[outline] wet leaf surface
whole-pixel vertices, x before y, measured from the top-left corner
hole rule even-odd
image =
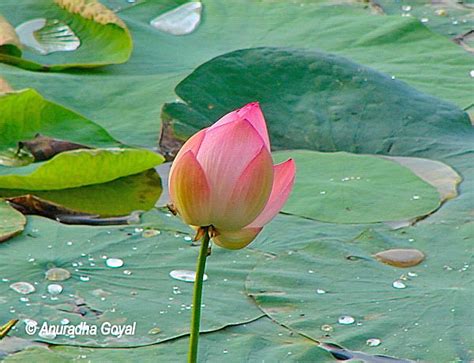
[[[314,339],[335,341],[351,349],[423,361],[467,361],[471,358],[472,342],[469,338],[471,327],[467,318],[472,292],[470,287],[473,283],[471,246],[473,226],[471,222],[456,227],[439,225],[426,225],[399,232],[366,232],[354,240],[329,238],[316,240],[300,250],[280,255],[257,266],[247,281],[247,289],[262,309],[273,319]],[[407,247],[408,244],[426,253],[426,260],[408,271],[381,263],[372,257],[373,252],[381,249]],[[383,342],[379,346],[367,348],[367,339],[378,338]],[[275,290],[281,291],[281,295],[265,294]],[[332,329],[321,329],[328,324]],[[450,245],[456,248],[447,248],[446,240]],[[358,258],[347,259],[347,255]]]
[[[0,61],[31,70],[60,70],[73,67],[83,67],[87,68],[127,62],[132,50],[132,39],[126,26],[113,12],[95,0],[88,1],[62,0],[43,0],[28,4],[22,4],[24,10],[10,17],[8,13],[6,17],[16,25],[16,34],[24,49],[22,58],[19,53],[0,54]]]
[[[280,162],[291,157],[295,160],[298,171],[298,175],[291,196],[283,208],[283,212],[327,222],[346,223],[369,223],[414,218],[428,214],[436,209],[440,202],[438,193],[433,187],[423,181],[406,168],[389,161],[372,156],[343,153],[321,153],[309,151],[291,150],[274,153],[275,161]]]
[[[104,217],[121,216],[127,215],[134,211],[146,211],[152,209],[162,192],[162,180],[155,170],[152,169],[139,174],[123,177],[107,183],[91,185],[82,187],[50,191],[36,191],[9,189],[0,189],[0,196],[10,199],[30,194],[42,199],[45,203],[37,206],[27,200],[25,207],[32,210],[32,214],[36,212],[46,212],[51,219],[66,215],[82,215],[86,214]]]
[[[202,335],[200,341],[199,360],[218,363],[224,360],[232,362],[249,361],[261,362],[262,360],[276,362],[284,361],[315,362],[327,363],[335,361],[330,354],[317,347],[315,343],[275,324],[269,318],[261,318],[256,321],[236,326],[228,327],[222,330]],[[4,362],[20,362],[31,359],[39,363],[47,362],[64,363],[79,356],[83,359],[89,359],[94,362],[136,360],[145,362],[152,361],[186,361],[188,345],[188,338],[179,338],[179,339],[147,347],[120,350],[83,348],[79,347],[52,346],[49,350],[39,348],[29,349],[23,352],[9,356]]]
[[[145,232],[152,228],[139,225],[127,227],[84,227],[66,226],[38,217],[30,217],[27,229],[23,235],[3,243],[0,247],[0,275],[4,280],[0,284],[0,293],[8,303],[8,308],[0,310],[0,320],[21,319],[13,336],[27,338],[24,319],[33,319],[42,325],[44,321],[60,325],[63,318],[75,325],[83,322],[100,326],[105,322],[116,324],[131,324],[136,321],[136,333],[132,336],[116,337],[99,333],[95,336],[35,336],[36,340],[59,344],[112,347],[130,347],[146,345],[188,334],[192,288],[193,284],[176,280],[170,277],[170,271],[182,269],[194,270],[198,248],[191,245],[191,238],[188,234],[160,229],[161,222],[150,223],[150,218],[147,226],[153,225],[158,232],[150,236]],[[245,279],[260,257],[259,253],[248,251],[233,252],[214,247],[208,262],[205,286],[202,331],[213,331],[231,324],[239,324],[254,320],[263,315],[244,291]],[[61,282],[46,280],[45,273],[52,268],[60,268],[69,271],[71,277]],[[9,287],[14,282],[33,283],[36,291],[24,296]],[[58,294],[51,294],[48,286],[53,283],[62,285],[63,290]],[[159,327],[160,334],[149,334],[150,330]]]
[[[82,73],[72,71],[66,75],[27,72],[7,65],[0,65],[2,76],[16,88],[33,87],[52,100],[79,112],[103,126],[117,139],[127,144],[152,147],[156,145],[160,131],[159,117],[161,104],[175,100],[174,87],[196,67],[212,58],[237,49],[261,46],[296,47],[319,49],[348,57],[359,63],[394,76],[421,90],[450,101],[464,108],[472,104],[471,58],[464,50],[449,40],[434,34],[417,20],[395,16],[376,16],[361,6],[306,4],[302,6],[298,3],[241,1],[224,5],[218,0],[207,0],[203,7],[203,20],[195,32],[185,36],[174,36],[155,29],[148,23],[154,18],[182,4],[182,1],[149,1],[130,4],[124,1],[116,5],[125,9],[117,14],[127,23],[134,38],[134,53],[127,64]],[[0,10],[14,26],[40,15],[47,1],[29,0],[23,3],[23,11],[18,13],[15,0],[2,1]],[[53,53],[62,61],[83,49],[82,45],[77,51]],[[79,84],[82,90],[79,95],[76,91]],[[140,125],[136,128],[135,120],[140,120]],[[218,39],[214,34],[222,34]]]
[[[109,149],[75,150],[62,153],[47,161],[35,163],[21,167],[0,167],[0,188],[39,190],[53,190],[80,187],[85,185],[98,184],[111,181],[121,177],[138,173],[151,168],[162,163],[165,159],[160,155],[148,150],[132,149],[110,148]]]

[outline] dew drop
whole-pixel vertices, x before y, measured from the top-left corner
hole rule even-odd
[[[409,272],[407,273],[408,277],[416,277],[419,275],[417,273],[413,272]]]
[[[108,258],[106,261],[106,265],[111,268],[119,268],[123,266],[124,265],[124,261],[118,258]]]
[[[86,282],[90,281],[90,277],[88,276],[83,276],[85,275],[81,276],[80,275],[80,280],[84,282]]]
[[[26,294],[30,294],[36,291],[35,287],[31,284],[27,282],[17,282],[10,285],[10,288],[18,293],[26,295]]]
[[[474,78],[474,70],[471,70],[470,73],[470,77]]]
[[[323,324],[325,325],[322,325],[320,329],[325,332],[330,332],[334,330],[334,329],[331,325],[327,324]]]
[[[403,11],[408,12],[412,10],[412,7],[409,5],[403,5],[402,8]]]
[[[172,278],[180,281],[189,282],[194,282],[196,277],[196,275],[195,271],[183,270],[174,270],[169,273],[169,274]],[[205,274],[204,273],[203,280],[204,281],[206,281],[209,277]]]
[[[51,333],[46,330],[47,331],[41,331],[41,329],[38,335],[38,336],[44,339],[53,340],[56,338],[56,334],[53,332],[51,332]]]
[[[381,340],[377,338],[371,338],[367,340],[366,343],[368,346],[373,347],[379,346],[381,344]]]
[[[227,354],[228,352],[227,348],[226,350],[225,348],[223,351],[224,354]]]
[[[159,30],[174,35],[184,35],[192,33],[198,26],[201,20],[202,6],[201,2],[197,1],[192,1],[186,3],[151,20],[150,25]]]
[[[412,198],[412,200],[419,200],[420,198],[421,197],[417,195],[413,195]]]
[[[317,289],[316,292],[318,294],[326,294],[326,291],[322,289]]]
[[[161,331],[161,329],[157,327],[150,329],[148,333],[148,334],[152,335],[156,335],[160,333]]]
[[[416,249],[388,249],[390,250],[381,251],[373,256],[379,261],[386,264],[398,267],[409,267],[416,266],[424,260],[425,256],[422,252]]]
[[[349,325],[354,323],[355,321],[354,317],[347,315],[342,315],[344,316],[340,316],[338,320],[338,323],[344,325]]]
[[[392,284],[393,287],[397,289],[402,289],[406,288],[406,285],[400,280],[395,280]]]
[[[48,285],[47,289],[49,293],[49,294],[53,295],[57,295],[62,293],[63,289],[62,285],[58,284],[51,284],[49,285]]]
[[[21,297],[20,300],[22,302],[29,302],[30,301],[29,298],[25,297]]]
[[[422,18],[419,20],[423,23],[428,23],[429,21],[429,19],[427,18]]]
[[[70,323],[70,320],[66,318],[63,319],[59,322],[63,325],[66,325]]]
[[[186,241],[192,241],[192,237],[188,236],[185,236],[184,239]]]
[[[75,51],[81,44],[80,40],[68,25],[61,21],[56,19],[52,19],[36,18],[23,23],[16,28],[16,31],[22,44],[42,55],[46,55],[54,52]]]
[[[132,271],[128,270],[124,270],[123,273],[124,274],[128,276],[132,275]]]
[[[68,279],[71,277],[71,273],[68,270],[60,268],[50,268],[45,274],[46,279],[50,281],[63,281]]]

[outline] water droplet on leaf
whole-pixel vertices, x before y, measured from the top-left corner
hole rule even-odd
[[[344,325],[349,325],[354,323],[355,321],[354,317],[347,315],[342,315],[344,316],[340,316],[338,320],[338,323]]]
[[[379,346],[381,344],[381,340],[377,338],[371,338],[366,341],[366,343],[367,345],[373,347]]]
[[[321,330],[325,332],[329,332],[333,331],[334,328],[330,325],[329,324],[325,324],[321,326]]]
[[[174,270],[169,273],[170,277],[171,277],[177,280],[187,282],[194,282],[196,277],[196,275],[195,271],[183,270]],[[203,280],[204,281],[206,281],[209,277],[205,274],[204,273]]]
[[[193,2],[188,2],[172,10],[158,16],[149,23],[158,30],[174,35],[184,35],[192,33],[198,26],[201,20],[202,6],[201,2],[197,1],[191,1]]]
[[[406,285],[400,280],[395,280],[392,284],[393,287],[397,289],[402,289],[406,288]]]
[[[47,288],[48,292],[52,295],[57,295],[62,293],[63,289],[62,285],[58,284],[49,284]]]
[[[18,293],[23,294],[28,294],[32,293],[36,291],[35,287],[31,284],[27,282],[18,282],[11,284],[9,287]]]
[[[108,258],[106,261],[106,265],[111,268],[119,268],[123,266],[124,265],[124,261],[118,258]]]
[[[45,274],[46,279],[52,281],[63,281],[68,279],[72,276],[68,270],[60,268],[50,268]]]
[[[157,327],[150,329],[148,333],[148,334],[153,335],[159,334],[161,331],[161,329]]]

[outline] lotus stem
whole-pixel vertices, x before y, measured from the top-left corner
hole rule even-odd
[[[196,275],[194,283],[193,300],[190,331],[190,339],[188,355],[188,363],[196,363],[197,361],[198,345],[200,326],[203,280],[210,238],[209,234],[208,227],[201,227],[205,230],[202,236],[200,250],[196,270]],[[200,235],[199,231],[197,235]]]

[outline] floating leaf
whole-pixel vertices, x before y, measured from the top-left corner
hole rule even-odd
[[[241,362],[243,357],[251,357],[251,361],[263,361],[278,362],[287,361],[304,362],[333,363],[334,359],[310,340],[293,333],[265,317],[253,322],[225,328],[220,331],[204,334],[200,338],[199,353],[198,360],[204,362],[220,362],[224,360],[231,362]],[[104,348],[98,349],[78,347],[52,346],[48,349],[34,348],[7,357],[4,363],[34,361],[56,362],[60,363],[83,357],[94,362],[123,361],[139,361],[146,362],[150,360],[164,362],[177,362],[186,361],[188,348],[188,338],[184,337],[168,342],[145,347],[129,349],[110,349]]]
[[[8,204],[4,200],[0,199],[0,242],[7,240],[9,238],[22,232],[24,228],[26,223],[26,219],[21,213],[17,211]]]
[[[457,188],[462,179],[458,173],[449,166],[438,161],[420,158],[404,157],[396,157],[382,156],[388,160],[392,160],[408,168],[422,179],[434,186],[439,192],[442,201],[448,200],[454,198],[458,195]]]
[[[19,142],[32,139],[39,133],[45,136],[57,138],[93,147],[105,147],[116,146],[120,144],[110,136],[107,131],[95,123],[72,111],[45,99],[36,91],[32,89],[18,91],[0,95],[0,151],[5,151],[11,148],[17,148]]]
[[[0,197],[6,197],[10,198],[32,194],[43,199],[46,203],[46,211],[42,206],[38,212],[46,212],[50,217],[54,219],[59,217],[58,213],[65,214],[87,214],[104,217],[119,216],[124,216],[129,214],[134,211],[146,211],[152,208],[160,196],[162,191],[160,176],[152,169],[139,174],[123,177],[106,183],[90,185],[77,188],[56,190],[54,191],[37,191],[6,189],[0,189]],[[53,203],[51,204],[49,210],[47,202]]]
[[[79,187],[87,185],[104,183],[125,176],[139,173],[162,163],[165,159],[160,155],[147,150],[111,148],[107,149],[76,150],[60,153],[48,161],[35,163],[21,167],[6,167],[0,168],[0,188],[38,190],[53,190]]]
[[[32,319],[40,323],[60,324],[61,319],[67,318],[73,326],[83,322],[100,326],[105,322],[116,324],[136,324],[135,336],[127,335],[119,338],[102,334],[70,337],[57,334],[56,339],[27,335],[22,328],[15,331],[15,336],[61,344],[97,347],[130,347],[146,345],[188,334],[193,284],[172,279],[168,274],[174,269],[194,269],[199,248],[191,245],[189,235],[163,230],[156,237],[148,238],[142,236],[143,227],[139,225],[126,228],[65,226],[53,221],[38,217],[29,217],[28,232],[0,245],[0,276],[11,281],[7,283],[0,282],[0,294],[6,298],[15,311],[0,308],[0,320],[19,319]],[[218,330],[228,325],[249,322],[263,315],[243,291],[247,274],[255,266],[260,254],[252,251],[242,251],[238,252],[215,248],[209,258],[206,273],[209,277],[205,284],[202,331]],[[70,271],[71,278],[61,282],[63,291],[52,298],[47,289],[51,282],[45,278],[45,273],[53,267]],[[35,283],[36,292],[28,294],[29,304],[18,300],[18,293],[9,288],[9,284],[18,281]],[[123,267],[109,268],[105,261],[111,258],[123,260]],[[162,332],[154,335],[148,332],[158,326]]]
[[[447,225],[424,225],[398,232],[369,233],[354,240],[328,238],[315,240],[302,250],[268,259],[252,271],[247,282],[248,291],[265,312],[279,323],[314,339],[335,341],[352,350],[359,350],[376,354],[385,354],[417,361],[471,361],[474,344],[469,334],[473,327],[467,317],[471,308],[473,275],[472,268],[473,261],[470,252],[474,225],[466,222],[457,228]],[[371,255],[378,250],[390,248],[405,248],[409,245],[421,250],[428,257],[423,263],[407,271],[378,262]],[[343,316],[351,316],[355,322],[346,326],[337,321]],[[367,339],[378,338],[382,343],[377,346],[367,347]],[[328,333],[321,328],[329,323],[334,329]],[[405,288],[395,288],[395,281],[402,282]],[[317,294],[317,289],[324,289],[326,294]],[[271,292],[280,291],[278,297]],[[359,256],[348,260],[347,256]]]
[[[396,15],[408,17],[416,17],[424,25],[433,31],[451,38],[471,30],[474,22],[474,14],[473,9],[468,6],[466,1],[454,1],[450,0],[434,1],[399,1],[395,2],[390,0],[374,0],[373,3],[379,6],[386,15]]]
[[[369,223],[414,218],[428,214],[437,208],[440,203],[439,196],[436,190],[405,168],[393,162],[381,159],[377,157],[344,153],[322,153],[299,150],[274,153],[276,161],[281,161],[290,157],[294,158],[298,170],[298,174],[294,188],[288,201],[283,208],[285,212],[328,222],[347,223]]]
[[[461,134],[473,133],[467,114],[450,104],[419,92],[403,83],[340,57],[315,51],[274,48],[260,48],[232,52],[214,59],[196,69],[192,74],[176,87],[176,94],[188,104],[179,103],[167,104],[164,108],[165,115],[172,119],[178,136],[188,137],[197,130],[210,124],[227,112],[253,101],[260,102],[268,123],[273,146],[278,149],[299,148],[327,151],[346,151],[360,153],[374,153],[415,155],[423,151],[439,137],[445,143]]]
[[[132,49],[132,41],[129,31],[121,19],[99,2],[95,0],[43,0],[31,6],[24,4],[28,11],[20,12],[19,24],[16,30],[25,49],[22,57],[18,54],[0,54],[0,61],[28,69],[37,70],[60,70],[72,67],[83,67],[88,68],[111,64],[124,63],[129,59]]]
[[[472,57],[449,40],[433,33],[417,20],[395,16],[374,16],[360,4],[348,6],[308,3],[304,4],[279,1],[269,3],[250,0],[228,2],[223,6],[221,0],[207,0],[204,4],[203,19],[197,31],[185,36],[174,36],[155,30],[149,23],[154,16],[164,13],[183,3],[174,0],[152,1],[139,1],[133,6],[122,0],[120,7],[129,7],[119,13],[134,34],[135,49],[130,61],[119,67],[107,67],[98,72],[88,72],[87,76],[77,73],[46,75],[0,65],[0,72],[15,88],[33,87],[52,100],[80,112],[104,127],[117,139],[127,144],[154,147],[160,134],[159,112],[160,106],[175,99],[174,87],[195,68],[212,58],[237,49],[262,46],[295,47],[318,49],[348,57],[357,62],[394,76],[416,88],[452,102],[463,108],[472,105],[472,78],[468,75],[472,68]],[[23,0],[22,12],[18,12],[16,0],[2,0],[0,10],[14,24],[44,16],[52,8],[46,0]],[[74,56],[85,49],[84,38],[70,25],[83,43],[77,51],[55,53],[41,58]],[[309,99],[318,99],[320,95],[308,96],[302,106],[290,109],[290,119],[307,107]],[[373,107],[386,107],[387,102],[383,99]],[[222,76],[220,71],[208,79]],[[97,46],[94,51],[100,50],[108,48]],[[262,74],[255,73],[252,77],[260,78]],[[81,86],[81,92],[77,93],[77,85]],[[421,119],[429,117],[427,111]],[[51,13],[51,18],[60,18]],[[359,104],[356,111],[363,107]],[[273,90],[275,83],[269,86]],[[268,113],[272,110],[263,108]]]

